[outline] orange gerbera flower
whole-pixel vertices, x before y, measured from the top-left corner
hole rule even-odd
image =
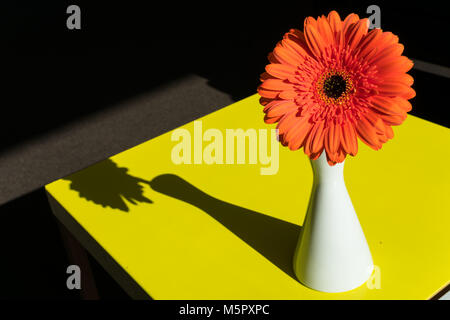
[[[262,84],[257,89],[261,97],[260,102],[264,107],[266,123],[278,123],[280,142],[292,150],[303,147],[306,154],[312,159],[317,159],[325,148],[330,166],[343,161],[347,154],[355,156],[358,150],[357,137],[373,149],[378,150],[387,141],[393,137],[392,125],[401,125],[412,107],[408,100],[415,96],[415,92],[411,87],[414,79],[407,73],[413,66],[412,61],[402,55],[404,47],[398,41],[398,37],[390,32],[374,29],[368,32],[368,19],[359,19],[357,14],[350,14],[342,22],[337,12],[331,11],[327,17],[323,16],[316,20],[311,17],[305,19],[303,32],[292,28],[276,46],[269,56],[270,63],[261,77]]]

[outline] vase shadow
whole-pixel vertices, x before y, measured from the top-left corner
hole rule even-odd
[[[129,208],[126,201],[134,205],[141,203],[152,203],[152,201],[143,195],[143,186],[139,183],[148,183],[148,182],[128,174],[128,169],[123,167],[118,167],[116,163],[109,159],[107,159],[69,176],[63,180],[69,180],[71,189],[78,192],[80,197],[99,205],[128,212]]]
[[[149,184],[153,190],[190,204],[197,207],[212,217],[249,245],[276,266],[288,275],[297,281],[293,271],[293,257],[301,229],[298,225],[288,222],[232,204],[226,202],[212,197],[178,176],[171,174],[164,174],[154,178]]]

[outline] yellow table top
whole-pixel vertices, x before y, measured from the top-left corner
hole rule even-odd
[[[174,164],[171,159],[172,148],[179,143],[171,140],[171,131],[70,176],[47,185],[46,189],[65,209],[120,265],[153,299],[429,299],[450,281],[450,170],[450,130],[446,128],[409,115],[404,124],[394,128],[395,137],[379,151],[373,151],[360,142],[358,157],[346,159],[344,174],[348,189],[368,242],[378,271],[369,283],[346,293],[321,293],[305,287],[293,278],[290,271],[292,251],[306,211],[312,182],[312,172],[309,161],[302,151],[292,152],[280,145],[278,174],[260,175],[261,164]],[[262,122],[263,114],[256,94],[202,118],[203,132],[210,128],[220,129],[225,137],[225,129],[275,128]],[[194,123],[183,125],[194,137]]]

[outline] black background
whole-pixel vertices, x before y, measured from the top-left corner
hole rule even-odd
[[[230,94],[237,100],[254,93],[259,82],[258,77],[267,62],[267,54],[286,31],[293,27],[302,29],[304,17],[325,14],[336,8],[342,18],[352,12],[367,18],[366,8],[374,1],[278,1],[257,3],[212,1],[205,4],[193,2],[160,2],[152,1],[138,2],[66,1],[44,1],[9,1],[1,14],[1,75],[6,81],[2,86],[3,116],[0,121],[1,148],[5,148],[52,129],[77,117],[101,110],[114,102],[137,94],[187,73],[195,73],[209,79],[210,85]],[[402,2],[379,2],[382,28],[398,35],[405,46],[404,55],[448,67],[448,37],[450,14],[439,1]],[[418,96],[413,113],[443,125],[446,108],[442,106],[449,79],[437,79],[433,76],[411,71],[416,80],[416,90],[427,94]],[[69,4],[79,4],[82,14],[82,30],[68,30],[66,26],[66,9]]]
[[[2,1],[0,25],[0,76],[3,80],[1,85],[0,154],[20,144],[84,116],[101,111],[116,102],[128,98],[189,73],[194,73],[206,78],[211,86],[229,94],[237,101],[256,92],[259,76],[267,62],[267,55],[285,32],[294,27],[302,30],[304,17],[326,14],[335,8],[343,18],[352,11],[367,18],[366,7],[374,3],[381,7],[381,27],[398,35],[405,48],[404,54],[413,59],[418,59],[448,67],[449,47],[448,40],[450,13],[439,1],[402,2],[344,1],[266,1],[258,3],[218,1],[210,1],[206,4],[191,2],[180,3],[169,1],[162,3],[154,1],[137,2],[75,1]],[[11,231],[10,224],[2,224],[1,242],[11,243],[0,258],[10,262],[3,279],[10,278],[15,282],[4,283],[0,297],[78,299],[78,295],[65,289],[65,268],[67,262],[55,222],[50,215],[43,190],[41,189],[0,207],[0,216],[23,227]],[[449,79],[412,69],[417,96],[413,101],[413,114],[448,127],[447,115]],[[126,296],[93,260],[102,298],[126,298]],[[81,9],[81,30],[67,30],[66,25],[66,9],[69,4],[78,4]],[[25,210],[37,212],[30,221],[16,221]]]

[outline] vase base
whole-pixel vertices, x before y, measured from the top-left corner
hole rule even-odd
[[[360,277],[344,280],[343,277],[336,276],[336,280],[337,279],[341,280],[337,282],[329,281],[327,284],[322,281],[316,281],[312,280],[308,281],[304,279],[297,277],[300,283],[305,286],[313,290],[328,293],[340,293],[350,291],[357,288],[361,286],[368,281],[374,271],[374,265],[367,267],[367,271],[362,273]]]

